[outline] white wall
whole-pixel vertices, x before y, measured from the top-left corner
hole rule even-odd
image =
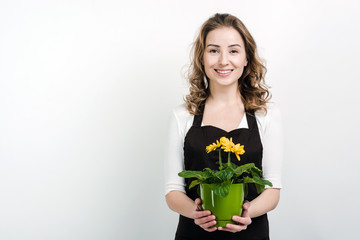
[[[270,214],[272,240],[325,239],[358,239],[360,235],[357,226],[360,209],[358,205],[359,163],[359,86],[360,22],[358,1],[187,1],[87,1],[83,0],[47,1],[12,1],[1,0],[0,8],[0,240],[89,239],[173,239],[178,215],[167,209],[163,194],[163,156],[168,117],[172,108],[181,103],[188,86],[182,76],[188,60],[190,45],[202,22],[216,12],[229,12],[243,20],[257,41],[261,56],[266,59],[268,70],[267,81],[272,87],[273,99],[282,111],[285,131],[286,144],[282,198],[278,208]]]

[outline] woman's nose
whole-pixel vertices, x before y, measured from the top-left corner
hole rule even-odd
[[[227,65],[229,60],[228,57],[227,53],[221,53],[220,56],[219,60],[219,64],[223,65]]]

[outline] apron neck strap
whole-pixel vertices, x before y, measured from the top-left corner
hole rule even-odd
[[[250,111],[246,111],[248,125],[249,129],[256,129],[256,130],[258,129],[257,126],[255,114],[254,110],[248,110]]]
[[[191,126],[197,127],[201,127],[203,116],[204,108],[205,104],[201,104],[199,107],[199,111],[197,115],[194,116],[193,125]]]

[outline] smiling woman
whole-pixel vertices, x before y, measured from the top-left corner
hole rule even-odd
[[[225,86],[233,84],[237,85],[240,78],[247,63],[246,55],[242,38],[236,30],[230,27],[222,27],[214,30],[209,33],[206,39],[206,46],[203,59],[204,59],[204,69],[207,76],[210,81],[210,92],[211,88]]]
[[[199,107],[210,95],[210,89],[208,88],[209,75],[210,73],[207,68],[206,59],[215,59],[205,56],[219,56],[214,60],[227,61],[238,59],[234,62],[246,61],[241,64],[243,67],[239,69],[241,72],[238,79],[238,83],[241,94],[242,101],[246,105],[247,109],[258,110],[267,110],[265,106],[270,98],[270,94],[264,82],[264,78],[266,69],[257,53],[257,46],[251,34],[242,22],[237,18],[228,14],[217,14],[202,25],[200,32],[193,45],[193,53],[190,71],[188,78],[190,85],[190,93],[186,97],[187,108],[190,113],[197,114]],[[217,62],[219,68],[218,71],[226,76],[226,68],[222,69],[221,64]]]
[[[179,222],[175,239],[244,239],[269,239],[269,230],[267,213],[276,207],[280,197],[281,179],[282,145],[282,131],[280,113],[274,105],[268,103],[270,95],[264,81],[264,77],[266,70],[257,54],[255,41],[242,22],[237,18],[228,14],[216,14],[204,23],[196,40],[193,47],[193,57],[189,75],[190,91],[185,100],[186,103],[174,109],[169,132],[169,144],[165,167],[166,171],[166,200],[169,208],[180,214]],[[181,179],[177,174],[183,170],[194,171],[200,171],[204,169],[211,171],[218,168],[218,164],[213,154],[206,155],[206,147],[224,136],[245,147],[240,163],[237,156],[228,157],[228,164],[233,166],[251,164],[262,170],[264,179],[272,183],[272,187],[267,187],[262,193],[258,193],[256,187],[253,183],[248,184],[248,194],[243,205],[239,202],[233,204],[242,206],[243,210],[241,216],[233,216],[232,220],[238,224],[228,224],[224,227],[216,227],[217,220],[211,212],[203,210],[197,189],[191,188],[192,178]]]

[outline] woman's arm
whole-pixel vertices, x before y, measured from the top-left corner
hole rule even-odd
[[[166,196],[166,202],[170,209],[184,216],[189,218],[194,219],[195,224],[199,225],[200,227],[209,232],[214,232],[218,228],[213,227],[216,223],[214,214],[212,216],[210,211],[203,211],[201,207],[201,200],[196,198],[195,202],[190,199],[187,195],[180,191],[170,191]]]
[[[191,200],[187,195],[182,192],[178,191],[170,191],[166,196],[166,201],[169,208],[174,211],[184,216],[189,218],[193,218],[192,216],[192,212],[196,210],[197,206],[194,201]]]
[[[201,204],[201,200],[197,199],[194,201],[185,194],[185,183],[184,179],[179,177],[178,173],[184,170],[183,147],[184,138],[193,121],[193,116],[189,115],[184,105],[174,109],[170,123],[167,153],[165,161],[165,171],[166,193],[166,201],[169,208],[174,211],[188,218],[194,219],[194,222],[205,230],[211,232],[217,230],[217,228],[212,226],[216,224],[214,215],[211,215],[211,211],[202,211]]]
[[[265,191],[252,201],[249,210],[249,214],[251,218],[260,216],[274,209],[278,204],[280,197],[280,190],[282,186],[281,181],[281,173],[283,157],[283,135],[281,114],[278,108],[274,105],[268,105],[268,112],[266,115],[260,114],[256,115],[260,133],[262,137],[263,153],[262,165],[263,177],[273,183],[273,188],[266,186]]]
[[[279,201],[280,197],[280,189],[272,188],[268,188],[263,191],[259,196],[252,201],[251,202],[249,210],[249,215],[252,219],[253,218],[260,216],[274,209],[277,205]]]

